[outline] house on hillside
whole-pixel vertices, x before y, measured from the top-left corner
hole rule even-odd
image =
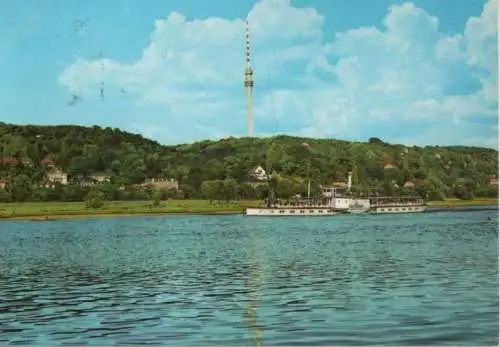
[[[111,182],[111,177],[105,174],[101,173],[96,173],[91,175],[87,177],[79,176],[73,177],[72,182],[72,183],[77,184],[78,184],[85,187],[95,185]]]
[[[91,175],[88,177],[96,183],[105,183],[110,182],[111,178],[110,176],[105,174],[106,173],[96,173]]]
[[[145,180],[142,186],[150,186],[156,189],[168,189],[179,190],[179,186],[178,182],[174,179],[162,178],[150,178]]]
[[[394,169],[395,167],[396,166],[390,163],[388,163],[384,165],[384,169]]]
[[[14,166],[18,165],[19,161],[17,158],[13,157],[3,157],[5,158],[0,158],[0,165],[3,166]]]
[[[262,166],[257,166],[257,167],[253,169],[250,173],[250,177],[255,180],[260,181],[265,181],[268,179],[268,175]]]
[[[0,166],[16,166],[21,164],[25,167],[29,167],[29,168],[33,167],[33,161],[28,157],[23,157],[19,159],[14,157],[3,157],[5,158],[0,158]]]
[[[494,175],[488,177],[488,184],[491,186],[497,186],[499,185],[498,181],[498,177]]]
[[[54,169],[53,169],[47,173],[45,187],[52,187],[57,183],[59,183],[63,185],[67,185],[68,183],[68,174],[60,169],[54,167]]]

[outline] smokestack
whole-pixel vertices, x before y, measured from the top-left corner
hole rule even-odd
[[[347,188],[349,192],[351,191],[352,183],[352,173],[350,170],[348,173],[348,177]]]

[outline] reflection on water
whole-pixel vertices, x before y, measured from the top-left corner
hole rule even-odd
[[[264,345],[459,344],[498,344],[498,211],[468,213],[444,213],[392,216],[338,216],[330,218],[246,218],[242,216],[204,217],[162,217],[43,222],[0,222],[0,343],[44,344],[77,343],[115,344],[214,345]]]
[[[260,272],[261,270],[257,259],[251,259],[250,270],[250,277],[248,281],[249,292],[249,296],[250,302],[248,303],[247,314],[247,326],[252,332],[253,342],[255,346],[261,346],[261,329],[264,328],[257,323],[258,317],[257,312],[260,302]]]

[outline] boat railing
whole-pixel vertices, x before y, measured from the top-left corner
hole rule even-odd
[[[273,204],[268,207],[273,208],[277,208],[275,209],[284,208],[289,209],[293,208],[297,209],[306,208],[331,208],[331,206],[329,205],[316,204],[300,205],[279,204],[278,204]]]
[[[391,206],[395,205],[402,206],[419,206],[427,204],[423,201],[405,202],[395,201],[393,202],[375,202],[370,204],[371,206],[378,207]]]
[[[287,200],[283,199],[278,199],[271,202],[267,199],[262,205],[263,207],[268,208],[323,208],[327,208],[331,207],[331,201],[324,199],[295,199]]]

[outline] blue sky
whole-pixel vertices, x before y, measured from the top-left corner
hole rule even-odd
[[[245,18],[249,20],[252,37],[252,55],[255,74],[255,135],[262,136],[285,134],[364,141],[374,135],[388,142],[423,145],[467,144],[498,148],[498,100],[497,1],[473,0],[368,1],[364,0],[265,0],[261,1],[187,0],[182,2],[151,0],[120,0],[108,1],[86,0],[17,0],[0,2],[0,120],[13,123],[98,125],[117,127],[142,134],[167,144],[230,136],[241,136],[246,133],[245,96],[243,86]],[[70,107],[71,94],[76,94],[83,99]]]

